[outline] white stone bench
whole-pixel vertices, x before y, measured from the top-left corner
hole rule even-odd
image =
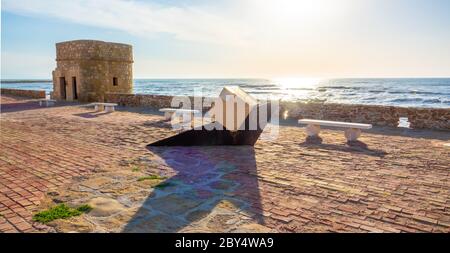
[[[54,105],[54,104],[56,101],[57,100],[47,99],[39,99],[38,102],[39,100],[39,104],[41,107],[44,103],[46,107]]]
[[[184,114],[191,114],[192,118],[195,113],[199,113],[201,111],[197,110],[182,109],[176,108],[163,108],[158,111],[163,112],[164,112],[165,119],[168,120],[172,118],[172,115],[176,113],[179,114],[183,115]]]
[[[300,124],[307,124],[306,131],[307,135],[310,137],[318,136],[320,130],[320,126],[329,126],[334,127],[347,128],[345,131],[345,136],[348,141],[356,141],[361,134],[361,129],[371,129],[373,125],[369,124],[353,123],[346,122],[328,121],[320,120],[306,119],[302,119],[297,122]]]
[[[97,103],[92,103],[85,106],[94,106],[96,112],[102,111],[105,110],[107,112],[111,112],[115,111],[115,106],[118,106],[118,104],[114,103],[105,103],[95,102]]]

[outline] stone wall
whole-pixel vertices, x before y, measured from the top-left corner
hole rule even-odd
[[[305,118],[327,120],[353,122],[373,124],[384,126],[397,126],[400,115],[396,107],[388,106],[351,105],[347,104],[333,104],[315,103],[283,102],[281,106],[281,112],[290,118],[300,119]]]
[[[46,96],[46,94],[44,90],[27,90],[13,89],[1,88],[0,90],[1,94],[16,96],[23,97],[39,99],[40,98],[45,98]]]
[[[399,123],[399,117],[407,117],[411,128],[437,129],[450,130],[450,108],[446,109],[442,108],[410,108],[390,106],[364,105],[338,104],[311,103],[291,102],[282,102],[280,106],[281,113],[286,113],[288,117],[297,119],[304,118],[321,119],[326,120],[365,123],[372,124],[378,126],[386,126],[397,127]]]
[[[53,73],[54,92],[53,97],[59,100],[64,100],[63,84],[62,77],[65,81],[66,93],[65,100],[94,101],[103,101],[105,92],[110,92],[131,93],[133,88],[132,71],[133,58],[131,45],[91,40],[75,40],[56,44],[57,66]],[[75,97],[75,89],[77,94]],[[116,78],[116,83],[113,82]]]
[[[411,124],[410,128],[418,128],[435,129],[450,130],[450,108],[445,109],[417,108],[406,108],[406,114]]]
[[[157,95],[141,94],[132,94],[110,93],[105,93],[105,102],[116,103],[123,106],[129,106],[133,107],[144,106],[153,108],[157,109],[171,107],[171,103],[173,98],[172,96]],[[208,99],[213,102],[213,98],[208,98],[202,97],[204,98],[197,98],[201,103],[205,102],[206,103],[205,99]],[[189,97],[190,102],[192,107],[194,104],[194,97]],[[184,97],[179,97],[181,102]],[[204,108],[211,108],[205,105]]]
[[[435,108],[408,108],[389,106],[363,105],[337,104],[311,103],[293,102],[280,102],[280,117],[284,116],[295,119],[308,118],[324,120],[341,121],[362,123],[366,123],[378,126],[386,126],[397,127],[399,123],[399,117],[407,117],[411,128],[424,129],[433,129],[450,130],[450,108],[445,108],[441,109]],[[146,106],[154,108],[158,108],[169,107],[172,100],[171,96],[133,94],[107,93],[104,101],[117,103],[124,106]],[[194,100],[190,98],[192,105]]]

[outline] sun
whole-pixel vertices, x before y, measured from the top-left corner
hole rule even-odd
[[[322,79],[320,78],[315,78],[295,77],[289,77],[287,78],[273,78],[272,81],[283,89],[302,88],[314,88],[319,84]]]

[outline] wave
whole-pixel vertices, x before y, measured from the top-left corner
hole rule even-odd
[[[390,102],[398,103],[413,102],[420,102],[424,100],[421,98],[400,98],[396,99],[390,100]]]
[[[286,90],[316,90],[313,88],[289,88]]]
[[[384,93],[387,91],[383,90],[370,90],[367,92],[372,93],[376,93],[376,94],[380,93]]]
[[[365,87],[360,87],[344,86],[321,86],[317,88],[320,89],[353,89],[358,90],[363,88]]]
[[[426,99],[428,100],[424,100],[423,103],[429,103],[434,104],[441,103],[443,102],[439,99]]]
[[[248,93],[253,94],[274,94],[287,95],[289,94],[285,92],[280,90],[251,90],[249,91],[248,92]]]
[[[235,84],[233,85],[237,85],[241,87],[242,88],[279,88],[279,86],[272,84]]]
[[[415,94],[431,95],[450,95],[447,93],[434,92],[428,91],[421,91],[413,90],[409,92]]]
[[[407,91],[388,91],[389,94],[410,94],[427,95],[450,95],[450,93],[433,92],[429,91],[421,91],[413,90],[409,90]]]

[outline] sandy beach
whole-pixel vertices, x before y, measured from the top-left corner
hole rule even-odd
[[[1,95],[0,214],[0,232],[7,232],[278,232],[450,232],[450,184],[449,180],[450,148],[444,145],[450,138],[450,132],[379,127],[363,132],[359,144],[347,145],[342,130],[325,129],[321,132],[322,142],[306,142],[304,129],[291,122],[282,122],[279,139],[272,141],[259,140],[254,147],[171,147],[147,149],[145,145],[175,133],[161,114],[146,108],[119,107],[115,113],[94,113],[92,109],[81,107],[74,103],[59,103],[54,107],[40,107],[36,101]],[[65,220],[52,221],[46,225],[32,221],[33,214],[59,202],[74,206],[88,203],[95,208],[89,213]]]

